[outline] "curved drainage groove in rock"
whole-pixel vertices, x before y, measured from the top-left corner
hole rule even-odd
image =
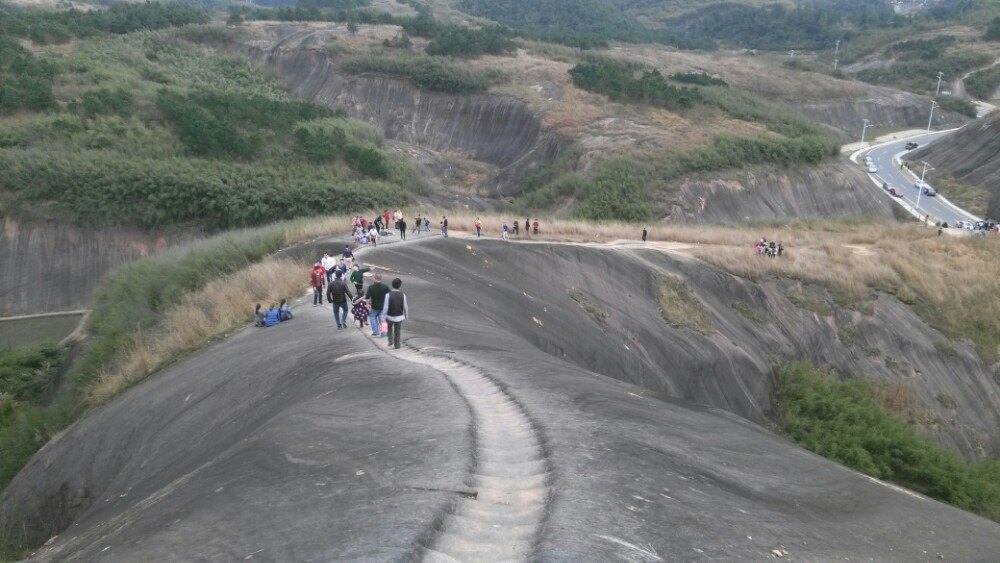
[[[427,544],[418,555],[425,561],[437,562],[464,561],[522,561],[530,558],[545,516],[545,505],[549,495],[550,469],[541,436],[519,403],[479,369],[456,359],[432,355],[408,347],[392,353],[398,358],[435,369],[444,374],[468,403],[474,418],[474,458],[473,471],[467,483],[476,493],[458,500],[436,528]]]

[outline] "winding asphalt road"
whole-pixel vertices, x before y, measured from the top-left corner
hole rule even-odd
[[[878,172],[870,174],[880,185],[884,182],[901,194],[905,203],[918,210],[922,216],[928,214],[933,222],[946,222],[952,227],[960,220],[967,221],[980,219],[953,204],[941,195],[931,197],[925,194],[919,197],[918,207],[918,192],[913,175],[900,169],[894,160],[906,153],[905,145],[910,142],[915,142],[922,146],[947,136],[951,131],[932,133],[879,145],[865,153],[871,157]],[[920,166],[914,169],[919,177]],[[859,163],[863,163],[859,157]]]

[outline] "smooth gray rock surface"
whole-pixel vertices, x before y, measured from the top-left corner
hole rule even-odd
[[[1000,551],[1000,525],[871,479],[809,453],[734,414],[667,395],[709,402],[729,394],[733,412],[750,413],[763,406],[771,382],[758,370],[765,355],[792,353],[793,342],[815,347],[817,359],[837,356],[822,330],[840,318],[816,318],[784,303],[774,285],[761,288],[683,259],[645,250],[509,244],[454,238],[386,246],[360,253],[362,259],[404,278],[412,317],[403,327],[404,350],[393,352],[358,329],[335,331],[329,308],[299,304],[295,321],[269,329],[245,329],[145,381],[81,421],[43,449],[6,490],[0,508],[9,530],[14,514],[34,527],[68,527],[35,555],[38,560],[185,560],[198,559],[307,560],[444,560],[446,554],[479,553],[483,545],[530,546],[506,556],[558,561],[722,559],[771,559],[775,549],[795,559],[988,560]],[[720,331],[707,337],[665,325],[649,298],[656,272],[684,276]],[[898,304],[881,298],[858,338],[890,343],[878,324],[907,318]],[[735,296],[762,308],[768,324],[752,326],[723,312]],[[610,313],[603,326],[565,295],[572,286],[587,291]],[[761,350],[740,350],[749,337]]]

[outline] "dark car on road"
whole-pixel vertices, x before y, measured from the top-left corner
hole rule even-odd
[[[888,187],[888,193],[894,197],[898,198],[902,197],[902,194],[897,191],[894,187],[890,187],[889,189]]]
[[[914,142],[909,142],[905,144],[905,149],[908,150],[912,150],[918,148],[918,143]]]

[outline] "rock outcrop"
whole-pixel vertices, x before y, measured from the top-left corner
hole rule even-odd
[[[668,220],[686,223],[730,223],[734,221],[757,221],[799,219],[818,219],[843,216],[862,216],[892,218],[892,203],[875,189],[858,167],[845,162],[836,162],[810,168],[737,172],[728,177],[705,179],[689,179],[682,182],[679,188],[679,203],[672,208]]]
[[[533,164],[553,159],[565,142],[542,129],[542,120],[522,101],[511,97],[486,94],[457,95],[425,91],[399,80],[373,75],[352,76],[339,72],[335,61],[321,48],[336,34],[332,29],[277,24],[261,26],[262,35],[239,46],[247,56],[271,69],[287,86],[296,97],[346,111],[351,117],[371,123],[380,129],[388,140],[414,145],[442,154],[453,153],[495,166],[498,170],[481,184],[489,195],[499,198],[518,194],[520,179]]]
[[[99,228],[78,227],[67,222],[20,222],[9,216],[0,216],[0,265],[0,316],[40,313],[89,307],[93,292],[106,274],[117,266],[163,248],[168,244],[166,238],[131,229],[113,227]]]
[[[863,119],[868,119],[875,127],[899,129],[908,128],[923,128],[927,126],[931,102],[930,98],[895,89],[873,86],[866,86],[868,96],[858,100],[834,100],[797,104],[796,108],[809,118],[826,125],[846,143],[859,141]],[[936,109],[934,117],[934,128],[945,128],[959,126],[969,122],[969,118],[953,112]]]

